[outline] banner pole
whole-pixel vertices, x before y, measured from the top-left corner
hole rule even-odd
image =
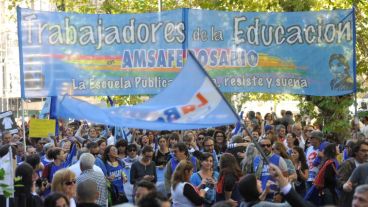
[[[24,105],[24,98],[21,98],[21,103],[22,119],[22,125],[23,135],[23,139],[24,151],[26,154],[26,136],[25,129],[26,131],[25,126],[25,120]]]

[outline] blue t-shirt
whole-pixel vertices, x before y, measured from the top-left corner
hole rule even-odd
[[[209,201],[214,202],[216,197],[216,192],[214,186],[207,186],[205,187],[209,187],[209,189],[206,194],[205,197],[205,199]],[[197,187],[201,184],[202,180],[202,178],[199,173],[200,172],[195,172],[197,173],[193,173],[190,179],[190,183]],[[214,170],[212,178],[217,182],[218,180],[219,174],[216,170],[215,172]]]
[[[107,172],[107,176],[110,177],[108,176],[114,175],[115,176],[112,182],[113,185],[116,186],[119,192],[120,193],[124,193],[124,187],[123,178],[122,176],[124,171],[124,167],[122,163],[123,162],[117,162],[120,163],[116,166],[113,166],[109,163],[105,163],[106,168]]]

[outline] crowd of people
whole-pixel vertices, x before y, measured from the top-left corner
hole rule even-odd
[[[283,111],[278,119],[274,113],[267,113],[263,118],[259,112],[249,111],[244,119],[244,127],[226,126],[206,129],[179,131],[154,131],[135,129],[130,129],[131,137],[121,136],[115,128],[75,120],[71,122],[59,121],[59,135],[55,137],[35,138],[23,137],[22,127],[16,135],[6,131],[2,132],[0,157],[5,156],[11,149],[13,154],[15,185],[14,198],[10,198],[10,206],[21,207],[35,207],[132,206],[144,207],[217,206],[241,207],[286,206],[326,206],[359,207],[368,206],[368,117],[363,118],[363,125],[361,129],[353,128],[350,136],[339,142],[335,133],[324,133],[321,126],[313,125],[288,111]],[[5,195],[0,195],[0,206],[5,206]]]

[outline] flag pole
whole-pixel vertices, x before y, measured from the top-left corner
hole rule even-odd
[[[22,119],[22,125],[23,135],[23,139],[24,151],[26,154],[26,136],[25,129],[26,131],[25,126],[25,120],[24,105],[24,98],[21,98],[21,103]]]

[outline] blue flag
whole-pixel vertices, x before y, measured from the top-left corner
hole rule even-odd
[[[39,115],[39,119],[44,119],[49,113],[50,115],[50,113],[51,97],[47,97],[44,103],[43,108],[42,108],[40,113]]]
[[[187,61],[185,65],[174,81],[165,89],[160,93],[146,102],[135,106],[124,106],[118,107],[102,108],[68,96],[64,96],[59,103],[57,111],[58,116],[66,118],[83,119],[96,123],[125,127],[158,130],[172,130],[205,128],[233,124],[239,121],[239,117],[225,99],[203,68],[193,56],[190,52]]]

